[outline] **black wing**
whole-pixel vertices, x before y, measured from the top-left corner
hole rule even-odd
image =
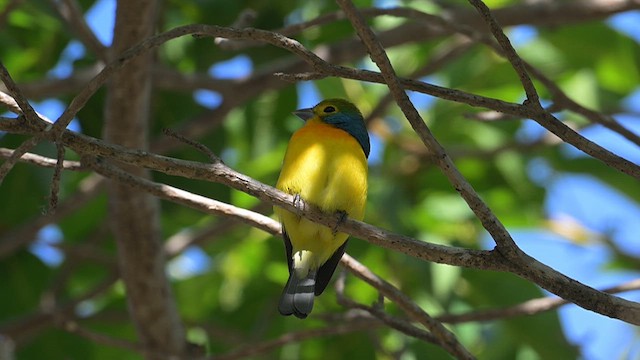
[[[283,237],[285,248],[289,272],[291,274],[293,270],[292,245],[289,237],[284,226],[285,225],[282,225]]]
[[[319,268],[317,273],[316,280],[315,295],[317,296],[321,294],[327,286],[343,254],[344,254],[347,243],[347,240],[341,247],[336,250],[329,260],[328,260]],[[291,251],[289,247],[289,252]]]

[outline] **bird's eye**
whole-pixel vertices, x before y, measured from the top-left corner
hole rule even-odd
[[[326,113],[331,113],[336,111],[335,107],[331,106],[326,106],[328,107],[325,107],[323,111]]]

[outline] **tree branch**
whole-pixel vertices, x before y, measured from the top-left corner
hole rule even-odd
[[[504,33],[502,29],[489,9],[481,0],[468,0],[478,11],[481,15],[499,44],[502,48],[505,56],[510,63],[517,74],[524,89],[527,97],[525,104],[526,105],[534,107],[535,111],[541,111],[540,99],[533,83],[527,72],[526,68],[522,60],[518,55],[512,45],[509,39]]]
[[[459,314],[445,314],[434,317],[440,321],[451,324],[482,321],[500,320],[520,316],[533,315],[556,309],[562,306],[571,303],[565,299],[552,297],[541,297],[543,298],[532,299],[510,307],[485,310],[475,311]],[[600,290],[603,292],[611,294],[636,290],[640,290],[640,280],[631,280],[633,281]]]
[[[313,329],[296,331],[284,334],[275,339],[260,343],[254,343],[228,353],[214,356],[206,359],[225,360],[232,360],[241,359],[249,357],[262,356],[276,348],[289,344],[299,342],[313,338],[330,336],[334,336],[361,331],[365,331],[371,329],[372,325],[371,321],[363,320],[355,321],[343,323],[335,323],[325,327]]]
[[[54,168],[58,166],[59,160],[31,153],[26,153],[19,158],[19,162],[21,162],[47,168]],[[88,170],[79,161],[64,160],[62,163],[62,169],[70,171],[81,171]],[[4,158],[6,159],[11,157],[16,150],[4,148],[0,148],[0,158]]]
[[[385,81],[396,101],[416,132],[429,150],[433,153],[436,163],[482,223],[486,230],[490,233],[497,245],[497,251],[508,260],[516,274],[533,281],[546,289],[572,301],[586,308],[617,318],[622,317],[629,318],[632,323],[640,324],[640,304],[626,301],[597,291],[561,274],[527,255],[519,249],[503,225],[459,172],[440,144],[433,136],[404,91],[384,50],[353,4],[347,0],[337,0],[361,38],[369,50],[371,57],[380,69]],[[587,293],[600,298],[606,302],[600,303],[593,303],[587,299]],[[549,120],[544,113],[545,119]]]
[[[221,163],[206,164],[176,159],[137,150],[131,150],[121,146],[107,144],[101,141],[81,134],[65,131],[62,137],[64,144],[80,154],[107,157],[124,163],[162,172],[170,175],[221,183],[316,222],[356,236],[378,246],[404,253],[422,260],[487,270],[510,271],[541,286],[550,291],[585,308],[635,324],[640,324],[640,304],[599,292],[549,268],[526,255],[522,262],[512,262],[503,257],[501,252],[463,249],[427,243],[377,228],[368,224],[351,219],[340,222],[334,214],[325,214],[309,204],[303,209],[293,206],[293,196],[281,192],[235,171]],[[25,132],[30,130],[15,120],[0,121],[0,130],[15,132]],[[36,127],[32,132],[40,132]]]
[[[434,319],[405,295],[389,283],[375,275],[371,271],[347,254],[344,254],[340,263],[355,275],[380,291],[381,294],[395,303],[413,320],[420,323],[427,328],[436,340],[438,345],[454,356],[459,359],[475,359],[475,357],[459,343],[454,334],[449,331],[439,322]]]

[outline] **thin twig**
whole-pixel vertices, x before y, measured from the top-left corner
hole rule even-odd
[[[10,95],[18,106],[20,110],[20,114],[24,115],[29,122],[34,123],[38,121],[38,115],[33,108],[26,98],[23,94],[21,90],[14,81],[11,76],[4,64],[0,60],[0,78],[6,87]],[[11,109],[15,109],[12,106]]]
[[[62,329],[72,334],[77,335],[97,344],[128,350],[132,352],[140,354],[146,357],[155,359],[178,360],[182,358],[182,356],[178,354],[173,354],[157,349],[151,349],[140,343],[124,339],[111,336],[93,331],[82,326],[76,320],[63,319],[57,320],[57,325]],[[195,356],[190,356],[189,359],[202,359],[201,357]]]
[[[58,166],[59,160],[31,153],[26,153],[20,157],[19,161],[47,168],[54,168]],[[66,160],[62,160],[62,169],[69,171],[83,171],[88,169],[79,162],[77,161]],[[0,148],[0,158],[7,158],[11,157],[15,150],[14,149]]]
[[[430,331],[437,343],[448,352],[460,359],[474,359],[475,357],[465,349],[452,333],[418,306],[409,298],[392,285],[374,274],[369,269],[347,254],[344,254],[341,260],[341,264],[358,277],[377,289],[384,296],[395,303],[413,320],[418,322],[424,326]]]
[[[537,109],[541,109],[540,100],[536,89],[532,81],[527,72],[526,67],[523,62],[514,49],[509,39],[505,34],[490,10],[481,0],[468,0],[477,10],[482,16],[489,27],[493,35],[501,46],[508,61],[509,61],[516,72],[525,91],[527,98],[524,105],[532,106]]]
[[[434,155],[434,159],[452,184],[482,223],[483,227],[490,233],[497,245],[496,249],[512,266],[511,272],[534,282],[546,289],[565,298],[570,299],[585,308],[601,313],[606,312],[620,316],[633,318],[632,323],[640,323],[640,304],[628,301],[599,292],[566,276],[528,256],[517,246],[504,226],[477,194],[460,173],[442,147],[433,136],[404,91],[386,54],[384,49],[351,2],[347,0],[337,0],[352,22],[359,35],[369,50],[371,57],[381,70],[384,79],[399,106],[420,138]],[[564,140],[570,132],[573,140],[579,137],[583,141],[590,142],[577,134],[545,111],[533,113],[531,117],[543,125]],[[600,298],[605,302],[592,302],[593,298],[587,299],[587,293]],[[628,174],[630,170],[622,166],[615,167]],[[582,150],[590,154],[594,148],[587,148]],[[529,106],[522,108],[532,110]]]
[[[363,320],[331,324],[322,328],[303,330],[287,333],[275,339],[260,343],[253,343],[241,348],[225,354],[216,355],[206,359],[217,360],[230,360],[243,359],[249,357],[265,356],[265,354],[274,349],[285,345],[303,341],[309,339],[321,337],[334,336],[355,332],[370,330],[372,326],[371,321]]]
[[[0,78],[7,88],[11,96],[19,108],[20,112],[29,123],[34,124],[39,121],[39,117],[10,75],[4,64],[0,60]],[[23,142],[19,147],[15,149],[12,155],[1,164],[0,169],[0,186],[4,179],[18,161],[21,156],[31,150],[34,146],[38,144],[44,135],[43,133],[49,130],[50,126],[46,126],[42,133],[34,135],[33,137]],[[7,103],[9,102],[5,94],[2,95],[3,102]],[[10,109],[15,110],[15,106],[9,106]]]
[[[547,88],[552,96],[554,112],[565,109],[581,115],[592,122],[603,126],[610,130],[618,133],[638,146],[640,146],[640,136],[622,125],[612,117],[588,108],[571,99],[558,85],[544,74],[544,73],[527,62],[523,60],[529,72]]]
[[[224,235],[239,224],[231,218],[224,217],[219,221],[199,229],[183,229],[177,233],[169,237],[165,242],[164,246],[166,254],[170,257],[177,256],[190,246],[200,246],[209,240],[224,239]],[[249,210],[252,212],[261,213],[269,205],[265,203],[261,203]],[[274,231],[272,234],[276,236],[281,232],[276,232],[279,226],[275,225],[272,229]]]
[[[55,213],[58,203],[58,198],[63,166],[64,168],[64,163],[65,149],[63,145],[59,143],[56,144],[57,154],[57,160],[56,164],[52,178],[50,189],[50,196],[49,207],[48,212]]]
[[[178,27],[160,34],[151,37],[125,51],[115,60],[102,69],[74,98],[56,122],[54,132],[61,133],[97,90],[117,71],[133,59],[148,51],[161,45],[170,40],[187,35],[218,37],[234,39],[253,39],[279,46],[296,54],[309,63],[321,61],[317,56],[305,48],[298,42],[275,33],[267,31],[249,28],[245,29],[238,29],[209,25],[200,25],[196,24]]]
[[[187,137],[172,130],[167,128],[163,128],[162,131],[165,135],[172,137],[180,141],[193,147],[209,157],[209,161],[213,163],[220,162],[221,160],[216,154],[203,144],[192,139],[187,138]]]
[[[239,14],[234,22],[229,26],[235,28],[245,28],[251,26],[255,21],[257,17],[257,13],[251,9],[243,9]],[[219,38],[214,38],[214,43],[224,50],[229,50],[236,51],[246,47],[245,43],[248,41],[234,41],[221,37],[217,37]]]
[[[447,323],[452,324],[498,320],[521,316],[533,315],[556,309],[562,306],[571,303],[565,299],[553,297],[544,297],[542,298],[532,299],[510,307],[486,310],[476,311],[460,314],[448,314],[436,316],[437,320]],[[631,281],[601,290],[603,292],[611,294],[636,290],[640,290],[640,279],[636,279]]]
[[[342,306],[353,309],[358,309],[367,312],[387,325],[409,336],[434,344],[439,344],[438,339],[432,334],[422,329],[415,326],[408,320],[393,316],[385,312],[382,306],[368,306],[356,302],[349,298],[344,294],[345,280],[344,272],[341,272],[335,282],[337,301]],[[348,271],[353,272],[352,268],[345,266]]]
[[[12,97],[4,92],[0,91],[0,104],[4,105],[10,111],[14,113],[19,115],[23,113],[20,107],[13,97]]]
[[[103,161],[92,159],[88,157],[82,160],[85,165],[90,167],[100,174],[114,180],[145,191],[158,197],[196,209],[207,213],[224,216],[228,218],[237,220],[272,234],[279,234],[281,230],[279,225],[273,220],[263,215],[241,208],[215,200],[191,193],[171,186],[158,183],[133,175]]]
[[[39,135],[35,135],[29,139],[25,141],[17,148],[13,150],[11,155],[0,165],[0,186],[6,176],[13,168],[20,158],[30,150],[42,140]]]

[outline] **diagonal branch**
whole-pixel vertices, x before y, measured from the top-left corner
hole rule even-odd
[[[461,323],[498,320],[520,316],[533,315],[556,309],[562,306],[571,303],[565,299],[552,297],[544,297],[540,298],[532,299],[510,307],[494,309],[474,311],[460,314],[447,314],[436,316],[439,321],[451,324],[456,324]],[[640,289],[640,278],[626,283],[600,290],[603,292],[612,294]]]
[[[459,172],[440,144],[433,136],[404,91],[384,50],[353,4],[347,0],[337,0],[349,18],[357,32],[369,50],[371,57],[380,69],[387,85],[404,114],[427,148],[433,153],[436,163],[447,177],[453,186],[467,203],[497,244],[497,250],[511,265],[513,272],[520,276],[533,281],[544,288],[574,302],[582,307],[610,316],[620,318],[621,316],[630,318],[632,323],[640,323],[640,304],[630,302],[599,292],[568,277],[541,263],[527,255],[519,249],[504,226],[483,201]],[[606,302],[592,302],[587,299],[587,293],[599,298]]]
[[[58,166],[59,160],[50,158],[36,154],[30,153],[26,153],[18,160],[21,162],[27,163],[42,167],[49,168],[54,168]],[[64,160],[62,163],[62,169],[72,171],[77,171],[86,170],[85,166],[82,166],[80,162],[68,160]],[[7,158],[11,157],[15,150],[4,148],[0,148],[0,158]]]
[[[433,318],[401,292],[389,283],[377,276],[356,260],[347,254],[344,254],[341,260],[341,264],[358,277],[377,289],[383,295],[395,303],[413,320],[418,322],[427,328],[435,338],[438,344],[448,352],[460,359],[475,359],[458,341],[453,333],[448,330],[438,321]]]
[[[504,51],[505,56],[516,72],[524,89],[527,96],[526,104],[535,107],[536,109],[541,108],[539,96],[532,81],[527,72],[526,67],[521,58],[518,56],[509,39],[504,33],[501,27],[487,6],[480,0],[468,0],[478,11],[482,16],[484,20],[490,28],[491,32],[498,42]]]
[[[12,111],[17,111],[25,117],[27,122],[36,123],[39,121],[39,116],[30,104],[19,88],[2,62],[0,60],[0,78],[7,88],[11,96],[3,93],[1,99],[3,103],[7,103]],[[11,156],[4,161],[0,167],[0,184],[18,161],[20,157],[29,151],[40,142],[45,132],[49,131],[51,127],[45,127],[42,132],[25,141],[13,152]],[[10,97],[14,98],[12,103]]]
[[[341,335],[356,332],[370,330],[374,324],[369,320],[357,320],[355,321],[338,323],[329,325],[325,327],[296,331],[284,334],[275,339],[259,343],[252,343],[249,345],[232,351],[227,353],[217,355],[213,357],[208,357],[205,359],[218,360],[229,360],[244,359],[249,357],[254,358],[264,358],[268,352],[280,347],[297,342],[301,342],[308,339],[320,337],[333,336]]]
[[[274,235],[279,235],[281,232],[280,226],[272,219],[258,213],[198,195],[167,185],[154,182],[131,174],[105,162],[85,157],[83,160],[83,164],[93,169],[99,174],[128,186],[133,189],[138,189],[163,199],[170,201],[207,213],[225,217],[236,220],[257,228]]]

